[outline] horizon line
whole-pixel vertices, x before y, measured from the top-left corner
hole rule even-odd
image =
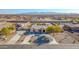
[[[74,13],[79,14],[79,9],[0,9],[0,14],[23,14],[36,13]]]

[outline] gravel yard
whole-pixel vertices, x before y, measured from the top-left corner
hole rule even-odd
[[[73,37],[71,33],[71,36],[68,32],[64,32],[62,33],[56,33],[53,35],[57,42],[59,42],[61,44],[77,44],[75,43],[79,44],[79,43],[76,38]]]

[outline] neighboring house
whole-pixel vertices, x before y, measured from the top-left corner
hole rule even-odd
[[[68,24],[62,28],[64,28],[64,29],[74,32],[79,32],[79,24]]]

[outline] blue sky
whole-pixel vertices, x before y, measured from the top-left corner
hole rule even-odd
[[[79,9],[0,9],[0,14],[18,14],[23,13],[36,12],[51,12],[64,13],[79,13]]]

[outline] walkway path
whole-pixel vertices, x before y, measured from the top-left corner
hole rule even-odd
[[[30,40],[32,36],[35,36],[33,35],[27,35],[24,40],[21,44],[30,44],[28,41]]]
[[[25,31],[19,31],[6,43],[9,44],[15,44],[17,40],[19,40],[22,35]]]

